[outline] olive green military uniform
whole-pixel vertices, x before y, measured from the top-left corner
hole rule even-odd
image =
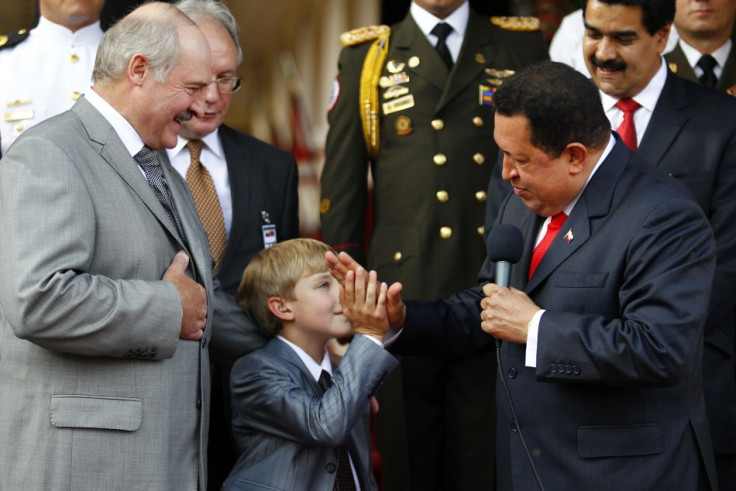
[[[736,40],[734,40],[725,65],[715,88],[720,91],[728,93],[729,95],[736,96]],[[688,80],[698,83],[700,83],[692,67],[689,63],[679,44],[670,52],[664,55],[670,69],[679,76]]]
[[[377,35],[345,47],[340,54],[338,76],[328,118],[330,125],[326,147],[326,160],[321,182],[322,188],[321,215],[324,240],[375,270],[385,282],[402,281],[404,298],[423,299],[447,295],[475,284],[478,271],[486,254],[482,237],[487,185],[498,151],[493,139],[493,89],[517,69],[548,56],[536,19],[488,19],[471,11],[461,51],[451,73],[410,15],[391,28],[387,55],[378,80],[378,154],[371,160],[368,155],[361,121],[360,80],[365,58]],[[495,382],[495,355],[491,353],[472,359],[456,360],[403,357],[401,366],[378,393],[380,411],[375,418],[385,490],[494,489]],[[365,257],[365,220],[369,191],[366,178],[369,162],[374,182],[372,233]]]

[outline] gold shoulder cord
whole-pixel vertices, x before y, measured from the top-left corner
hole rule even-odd
[[[360,80],[360,113],[365,142],[369,158],[373,159],[377,155],[380,141],[378,121],[378,110],[379,104],[378,89],[379,79],[388,54],[388,46],[390,29],[385,25],[386,29],[381,31],[370,48],[365,58]]]

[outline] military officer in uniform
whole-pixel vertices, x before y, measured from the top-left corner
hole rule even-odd
[[[0,101],[4,115],[0,121],[1,149],[3,154],[19,135],[35,124],[70,108],[74,103],[91,85],[91,76],[97,49],[103,34],[99,20],[105,0],[83,0],[72,2],[60,0],[39,0],[40,17],[38,25],[30,31],[22,29],[14,33],[0,36]]]
[[[324,240],[338,250],[343,250],[378,272],[385,282],[402,281],[407,298],[429,298],[445,296],[476,283],[476,274],[486,254],[483,238],[483,227],[487,185],[498,151],[493,139],[493,91],[509,76],[526,64],[547,58],[547,49],[535,18],[483,18],[471,10],[466,0],[413,0],[408,17],[394,26],[374,26],[345,33],[328,117],[330,125],[326,145],[326,159],[322,177],[321,219]],[[380,409],[374,418],[384,490],[494,489],[495,379],[495,354],[469,359],[405,358],[377,395]],[[373,219],[365,220],[370,194],[367,178],[369,163],[373,181]],[[366,229],[373,228],[366,244]]]
[[[733,46],[732,34],[736,15],[736,0],[711,0],[706,2],[691,0],[677,0],[674,24],[682,37],[675,49],[665,55],[669,68],[683,78],[709,86],[736,96],[736,50]]]

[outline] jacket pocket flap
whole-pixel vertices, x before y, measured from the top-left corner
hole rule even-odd
[[[51,397],[51,422],[53,426],[60,428],[79,428],[102,429],[129,431],[136,431],[140,426],[142,418],[142,399],[132,398],[118,398],[80,395],[56,395]]]
[[[584,426],[578,428],[578,450],[581,458],[617,457],[622,456],[652,455],[663,452],[663,440],[661,430],[657,424],[641,424],[639,425],[595,426]]]

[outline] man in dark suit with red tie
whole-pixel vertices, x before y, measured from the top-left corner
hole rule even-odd
[[[512,225],[521,231],[521,259],[511,270],[509,288],[497,285],[496,266],[488,257],[479,273],[479,285],[444,300],[402,302],[399,283],[389,287],[388,315],[391,326],[401,330],[391,349],[399,353],[469,355],[498,345],[499,361],[497,451],[498,489],[527,490],[716,489],[715,468],[702,390],[703,334],[715,264],[715,242],[706,217],[687,191],[671,177],[639,159],[612,131],[595,88],[583,75],[564,64],[547,62],[531,66],[505,81],[496,93],[495,139],[503,154],[502,175],[514,188],[501,203],[494,225]],[[327,255],[332,272],[339,280],[357,266],[348,255]],[[534,259],[536,246],[553,234],[543,257]],[[561,225],[558,231],[547,233],[553,216]]]

